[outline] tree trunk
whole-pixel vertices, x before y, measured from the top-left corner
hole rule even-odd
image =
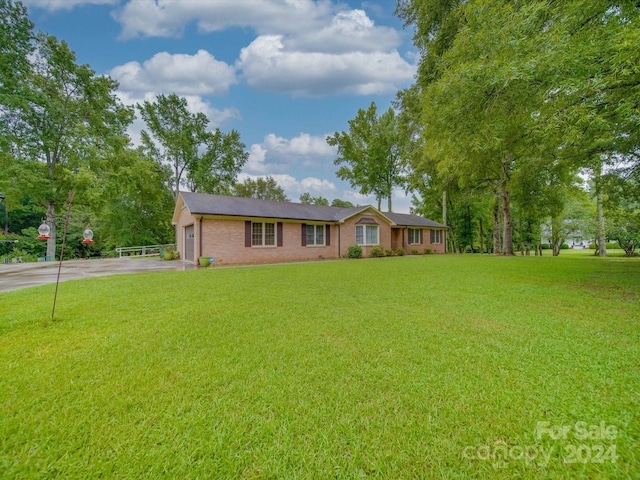
[[[56,226],[55,203],[51,200],[47,206],[46,221],[50,228],[50,237],[47,242],[46,256],[50,258],[55,261],[56,241]]]
[[[446,190],[443,190],[442,199],[442,210],[443,224],[447,226],[447,195]],[[448,240],[446,243],[445,241],[445,252],[446,254],[449,250],[447,248],[448,244]]]
[[[510,193],[507,182],[503,186],[503,203],[502,207],[503,217],[503,255],[513,255],[512,228],[512,224],[510,208]]]
[[[501,227],[500,217],[501,201],[501,192],[496,188],[494,192],[495,201],[493,211],[493,254],[500,254],[502,250],[501,249],[501,237],[500,233]]]
[[[483,228],[483,224],[481,216],[479,219],[479,226],[480,246],[480,253],[485,253],[484,233]]]
[[[595,179],[597,203],[597,241],[596,239],[598,253],[600,257],[605,257],[607,253],[606,248],[606,243],[605,222],[603,208],[603,194],[601,184],[601,166],[599,165],[595,170]]]
[[[502,164],[504,176],[501,183],[502,191],[502,206],[503,228],[503,243],[502,254],[510,256],[514,254],[513,247],[512,226],[512,222],[510,206],[510,188],[511,166],[513,162],[513,158],[511,154],[507,154],[507,157]]]
[[[561,217],[553,217],[551,220],[551,225],[552,231],[551,235],[552,251],[552,256],[558,256],[560,253],[561,247],[564,240],[564,236],[562,230],[562,221]]]

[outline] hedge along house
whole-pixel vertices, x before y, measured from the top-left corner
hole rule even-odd
[[[445,253],[446,226],[416,215],[393,213],[384,213],[371,206],[346,208],[312,205],[237,197],[181,192],[176,205],[172,221],[176,228],[177,249],[183,259],[194,262],[201,256],[214,257],[217,263],[234,264],[259,263],[344,257],[349,247],[355,245],[362,246],[364,256],[368,256],[373,246],[382,245],[395,251],[402,246],[408,255],[413,249],[422,253],[426,247],[437,253]]]

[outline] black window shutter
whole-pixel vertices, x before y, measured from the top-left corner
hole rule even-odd
[[[420,244],[423,244],[423,231],[424,230],[420,229]]]
[[[330,246],[330,225],[326,225],[326,246]]]
[[[277,222],[277,246],[282,248],[283,244],[283,222]]]
[[[245,221],[245,247],[251,247],[251,232],[252,222],[250,221]]]
[[[306,246],[306,224],[303,223],[302,226],[301,244],[302,246]]]

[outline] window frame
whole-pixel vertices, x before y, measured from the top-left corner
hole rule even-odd
[[[441,244],[442,242],[442,230],[431,229],[430,234],[430,243],[433,244]]]
[[[318,247],[326,246],[326,225],[322,224],[306,224],[305,235],[305,246]],[[313,230],[312,236],[313,242],[309,242],[309,232],[310,226]],[[318,236],[318,232],[320,232],[322,236],[322,243],[317,243]]]
[[[421,235],[422,229],[418,228],[408,228],[408,243],[411,245],[418,245],[422,244],[421,238],[423,236]],[[414,237],[413,239],[414,241],[412,241],[412,237]],[[417,241],[414,240],[416,240],[417,237]]]
[[[364,246],[371,246],[380,245],[380,226],[377,224],[355,224],[356,229],[356,233],[355,237],[357,245]],[[371,228],[376,230],[376,239],[375,243],[368,243],[367,241],[368,239],[367,230]],[[362,242],[358,242],[358,237],[359,239],[358,230],[362,228],[362,232],[361,236]]]
[[[271,248],[277,246],[277,226],[276,222],[255,222],[251,221],[251,247],[265,248]],[[272,225],[273,231],[268,233],[266,225]],[[273,243],[267,244],[266,241],[272,234]],[[260,225],[260,231],[259,233],[254,230],[254,226]],[[261,243],[255,243],[256,237],[259,234]]]

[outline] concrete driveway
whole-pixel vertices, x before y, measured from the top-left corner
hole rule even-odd
[[[92,260],[77,260],[63,261],[60,273],[60,281],[98,276],[131,273],[180,270],[190,270],[199,268],[192,263],[180,260],[164,261],[157,259],[143,259],[120,258],[116,259]],[[0,291],[7,291],[50,283],[55,283],[58,273],[59,262],[50,262],[25,263],[13,264],[0,264]]]

